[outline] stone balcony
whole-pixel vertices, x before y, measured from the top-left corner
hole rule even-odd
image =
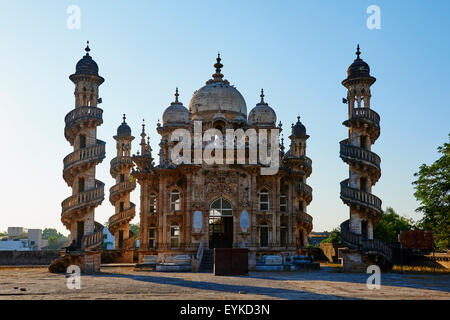
[[[134,218],[135,214],[135,205],[134,203],[130,203],[130,207],[129,208],[110,217],[108,221],[109,225],[108,227],[111,233],[114,233],[116,225],[117,225],[122,222],[128,222],[132,220]]]
[[[109,193],[110,191],[110,202],[114,205],[115,203],[122,193],[128,193],[132,191],[136,188],[136,181],[131,182],[129,181],[125,181],[117,184],[110,188]]]
[[[63,172],[63,176],[66,182],[71,186],[74,178],[80,171],[88,169],[90,165],[95,165],[100,162],[105,158],[105,141],[97,140],[98,144],[80,149],[73,152],[66,156],[63,161],[64,167]],[[88,168],[84,168],[87,164]]]
[[[355,161],[363,162],[379,171],[381,170],[380,167],[381,160],[379,156],[375,153],[363,148],[357,146],[349,145],[348,143],[348,139],[347,139],[340,142],[340,155],[343,160],[347,162],[350,161],[350,162]]]
[[[87,106],[83,106],[74,109],[67,114],[65,118],[65,137],[72,145],[76,135],[81,128],[82,124],[86,126],[92,125],[99,125],[103,123],[102,116],[103,110],[99,108],[95,107]]]
[[[381,215],[382,211],[381,206],[382,202],[379,198],[372,194],[358,189],[352,188],[348,185],[348,179],[341,183],[341,189],[340,196],[344,203],[351,205],[356,205],[364,207],[376,213]]]
[[[87,235],[83,237],[82,242],[82,249],[84,250],[88,250],[92,249],[97,248],[103,243],[103,232],[104,226],[97,222],[95,222],[95,230],[93,234]]]
[[[312,201],[312,191],[313,191],[311,187],[305,183],[299,181],[295,183],[295,190],[296,192],[301,194],[305,200],[309,203]]]
[[[64,218],[69,214],[88,207],[94,207],[98,205],[103,201],[104,197],[104,184],[96,179],[96,187],[93,189],[73,195],[65,199],[62,203],[62,218]]]
[[[114,157],[110,162],[110,173],[114,178],[118,173],[118,168],[119,170],[121,166],[127,166],[127,168],[135,166],[134,165],[134,164],[131,157]]]
[[[377,112],[373,111],[372,109],[366,108],[353,108],[351,112],[351,116],[350,120],[358,120],[369,121],[376,125],[377,126],[379,126],[380,121],[380,117]]]

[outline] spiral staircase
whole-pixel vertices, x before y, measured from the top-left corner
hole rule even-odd
[[[349,165],[349,178],[344,180],[340,184],[340,199],[350,208],[350,219],[341,224],[341,239],[349,248],[360,252],[364,261],[369,256],[373,260],[388,266],[392,258],[391,248],[379,240],[373,238],[373,230],[380,220],[382,214],[381,199],[371,193],[372,186],[376,184],[381,177],[380,157],[370,150],[380,134],[380,115],[370,108],[370,101],[371,97],[370,86],[377,80],[370,75],[370,67],[360,58],[359,44],[356,52],[357,58],[348,69],[348,77],[341,83],[348,89],[347,98],[342,101],[348,104],[348,119],[342,123],[349,128],[349,137],[340,142],[340,158]]]
[[[104,201],[104,183],[94,178],[92,186],[85,191],[80,191],[74,188],[74,194],[66,199],[62,202],[62,212],[61,219],[63,223],[69,230],[73,231],[73,224],[79,221],[84,221],[89,214],[93,214],[94,209]],[[78,177],[95,172],[95,166],[102,162],[105,157],[105,142],[97,139],[93,145],[77,149],[65,157],[63,161],[64,165],[63,173],[63,177],[67,184],[72,187]],[[101,108],[85,106],[86,107],[79,107],[72,111],[66,116],[65,137],[74,146],[75,139],[79,136],[81,131],[86,132],[87,129],[95,130],[96,127],[102,123],[102,112]],[[81,242],[77,239],[77,244],[82,251],[96,249],[101,246],[103,239],[103,227],[100,223],[95,222],[91,233],[82,236]],[[89,185],[89,178],[87,178],[84,184]]]
[[[131,134],[131,129],[126,123],[126,118],[124,114],[122,123],[117,130],[117,135],[113,137],[117,142],[117,156],[110,161],[110,174],[116,180],[116,184],[110,188],[110,194],[109,199],[111,203],[115,208],[115,214],[109,218],[108,225],[109,231],[114,235],[115,241],[115,249],[133,249],[135,245],[135,236],[129,228],[130,221],[135,217],[135,204],[130,201],[130,194],[136,187],[136,182],[130,174],[131,170],[134,166],[131,156],[131,143],[134,138]]]
[[[77,250],[83,252],[96,250],[103,244],[103,226],[94,219],[95,208],[101,204],[104,199],[104,183],[95,178],[95,170],[97,165],[102,162],[105,157],[105,142],[97,139],[97,127],[103,123],[103,110],[96,106],[101,101],[98,97],[98,87],[105,81],[98,73],[98,66],[89,54],[89,42],[85,54],[76,66],[76,72],[69,77],[75,86],[75,108],[66,115],[64,133],[66,139],[75,149],[63,159],[63,177],[68,186],[72,188],[72,195],[65,199],[62,203],[61,221],[71,233],[71,243],[75,240]]]

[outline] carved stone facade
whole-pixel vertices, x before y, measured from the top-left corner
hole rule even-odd
[[[312,171],[312,162],[306,155],[306,142],[309,137],[298,116],[297,124],[292,124],[289,150],[285,153],[283,138],[279,149],[280,163],[278,173],[271,175],[261,175],[262,164],[249,164],[249,149],[245,151],[245,164],[207,164],[203,162],[195,164],[174,164],[170,155],[175,143],[171,141],[171,134],[177,129],[189,130],[193,142],[195,121],[202,121],[202,133],[213,128],[224,134],[226,129],[253,129],[258,133],[265,129],[283,130],[281,123],[276,124],[276,113],[264,100],[263,91],[260,102],[248,114],[244,98],[221,74],[222,63],[219,55],[215,64],[216,72],[204,87],[195,92],[187,110],[178,99],[178,88],[175,97],[175,101],[164,111],[162,124],[158,123],[157,130],[161,136],[158,166],[154,164],[150,145],[143,127],[140,149],[132,158],[137,167],[130,173],[140,186],[140,234],[139,261],[144,255],[195,254],[201,242],[206,249],[218,247],[240,247],[249,248],[251,269],[259,256],[266,254],[294,254],[307,245],[307,235],[312,229],[312,218],[307,212],[307,207],[312,200],[312,189],[305,183]],[[204,142],[200,151],[206,150]]]

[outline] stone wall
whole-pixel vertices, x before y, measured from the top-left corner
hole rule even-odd
[[[321,243],[319,246],[322,251],[328,262],[338,263],[338,249],[340,248],[344,248],[345,246],[344,244],[326,243]]]
[[[133,263],[134,261],[134,249],[130,249],[128,250],[122,249],[124,250],[102,250],[101,253],[101,263],[109,264],[110,263]]]
[[[50,264],[61,255],[59,250],[43,250],[41,251],[0,251],[0,265],[48,265]]]

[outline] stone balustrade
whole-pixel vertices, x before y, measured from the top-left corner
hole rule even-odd
[[[340,192],[341,198],[345,201],[349,201],[358,204],[376,211],[376,212],[380,214],[382,213],[381,206],[382,202],[379,198],[372,194],[358,189],[352,188],[348,186],[348,179],[341,183],[341,194]]]
[[[310,197],[312,197],[312,188],[308,185],[307,184],[300,181],[299,181],[295,183],[295,188],[296,192],[299,192],[304,194]]]
[[[366,119],[374,123],[378,126],[379,126],[380,120],[380,116],[376,112],[371,109],[367,108],[353,108],[351,112],[351,119]]]
[[[69,212],[87,205],[94,205],[102,202],[104,198],[104,184],[97,180],[96,181],[96,186],[94,189],[79,193],[71,196],[65,199],[62,203],[62,217]]]
[[[82,248],[83,250],[87,250],[93,247],[97,247],[103,243],[103,230],[104,226],[97,222],[95,224],[95,232],[92,234],[84,236],[82,240]]]
[[[109,223],[109,228],[118,223],[125,220],[130,220],[134,218],[135,214],[135,204],[133,203],[131,203],[130,207],[127,209],[111,216],[108,221]]]
[[[69,128],[78,123],[82,121],[91,120],[98,120],[102,122],[102,116],[103,110],[99,108],[90,106],[82,106],[84,107],[79,107],[74,109],[67,114],[65,118],[65,122],[66,128]]]
[[[359,160],[368,162],[374,166],[379,170],[380,170],[380,165],[381,161],[380,157],[376,154],[370,151],[360,147],[354,146],[347,144],[347,139],[345,140],[340,142],[340,153],[341,157],[345,158],[346,157],[354,158]]]
[[[110,164],[111,170],[120,165],[125,164],[129,165],[133,165],[133,162],[131,157],[114,157],[110,162]]]
[[[71,153],[65,157],[63,161],[64,165],[64,170],[66,170],[73,166],[77,164],[85,161],[100,160],[105,157],[105,142],[101,141],[103,143],[92,146],[82,148]]]
[[[112,187],[110,189],[110,198],[121,192],[130,192],[135,189],[136,185],[136,183],[134,180],[133,182],[127,181],[123,181],[125,182],[120,182]]]

